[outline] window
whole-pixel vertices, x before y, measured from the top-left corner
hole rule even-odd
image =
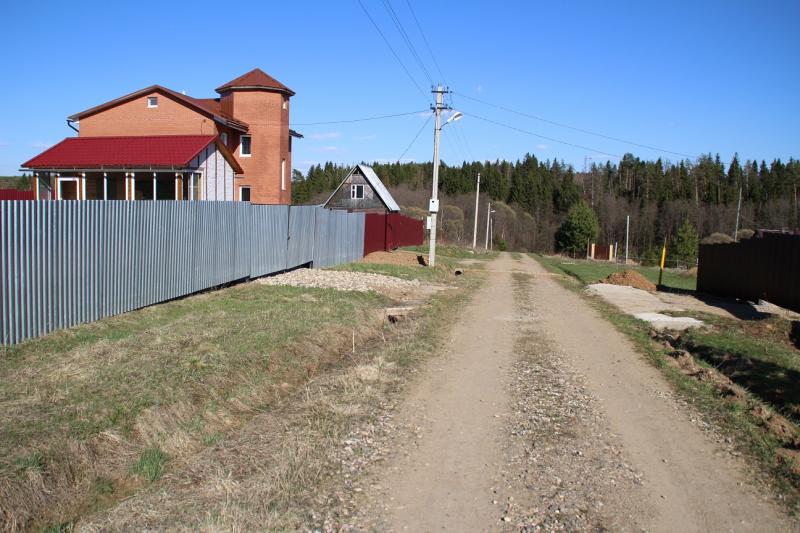
[[[154,96],[151,96],[147,98],[147,107],[150,108],[157,108],[158,106],[158,97]]]
[[[364,184],[352,184],[351,187],[351,199],[364,199]]]
[[[281,163],[281,190],[285,191],[286,189],[286,160],[282,158]]]
[[[228,141],[228,136],[226,132],[222,132],[220,135],[220,139],[222,144],[227,147]]]
[[[251,157],[251,136],[247,135],[242,135],[240,138],[240,157]]]
[[[282,100],[282,109],[285,110],[288,108],[288,98],[284,96]]]
[[[202,199],[202,173],[192,173],[191,177],[190,190],[190,200],[197,201]]]
[[[245,202],[250,202],[251,196],[251,188],[249,187],[240,187],[240,201]]]

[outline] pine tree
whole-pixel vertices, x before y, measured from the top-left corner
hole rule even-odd
[[[692,267],[696,265],[698,251],[699,237],[695,228],[691,223],[687,217],[678,229],[676,235],[670,246],[670,254],[671,258]]]
[[[588,204],[584,201],[580,201],[570,208],[567,218],[561,226],[556,234],[556,248],[574,255],[586,249],[588,243],[596,239],[599,232],[599,222],[594,212]]]

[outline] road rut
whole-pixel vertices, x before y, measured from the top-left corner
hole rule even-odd
[[[748,482],[741,463],[724,452],[690,421],[691,414],[678,409],[664,378],[635,351],[627,339],[577,295],[562,287],[529,256],[515,261],[505,253],[489,265],[487,282],[453,324],[444,355],[431,361],[411,387],[398,415],[401,426],[413,428],[405,444],[398,443],[395,457],[373,474],[380,489],[369,504],[382,518],[372,517],[374,529],[400,531],[494,531],[526,528],[506,522],[497,500],[501,496],[532,508],[537,502],[532,500],[549,490],[544,479],[526,478],[527,487],[506,493],[511,487],[503,482],[511,448],[505,420],[511,416],[512,386],[520,354],[514,352],[523,320],[535,321],[536,330],[580,375],[579,381],[620,448],[606,444],[592,453],[597,464],[630,465],[630,472],[636,472],[636,484],[619,484],[617,500],[630,501],[625,510],[637,515],[612,520],[613,528],[658,531],[796,531],[797,524]],[[515,301],[513,276],[516,271],[533,275],[526,295],[533,309],[523,312]],[[558,372],[557,365],[537,365],[538,371]],[[554,491],[571,491],[570,486],[559,486]],[[577,479],[580,485],[591,484],[591,479]],[[552,378],[533,374],[528,379]],[[560,511],[542,508],[541,513]],[[450,326],[442,316],[442,327]],[[559,524],[557,520],[537,523]]]

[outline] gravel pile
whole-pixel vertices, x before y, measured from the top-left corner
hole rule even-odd
[[[418,280],[406,280],[395,277],[372,273],[367,273],[340,271],[312,269],[298,269],[287,273],[260,279],[258,282],[267,285],[282,285],[321,288],[329,288],[346,291],[366,292],[372,290],[380,292],[387,290],[412,290],[421,287]]]

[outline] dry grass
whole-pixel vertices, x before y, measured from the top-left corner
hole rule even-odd
[[[175,470],[211,445],[220,446],[223,437],[272,407],[286,395],[338,361],[351,350],[353,337],[359,346],[382,332],[385,297],[375,294],[248,284],[157,306],[58,333],[11,348],[3,348],[0,358],[0,470],[0,527],[7,532],[66,526],[80,517],[113,504]]]
[[[321,527],[321,517],[333,514],[344,483],[340,470],[343,443],[365,423],[376,416],[376,410],[401,387],[408,372],[422,359],[432,354],[443,333],[436,327],[436,318],[450,312],[465,299],[467,292],[463,290],[440,293],[410,319],[385,329],[386,340],[376,337],[359,341],[356,353],[348,355],[334,370],[320,375],[274,405],[273,409],[255,416],[248,424],[211,447],[191,457],[182,467],[169,473],[149,490],[80,524],[87,531],[165,530],[265,530],[288,531]]]

